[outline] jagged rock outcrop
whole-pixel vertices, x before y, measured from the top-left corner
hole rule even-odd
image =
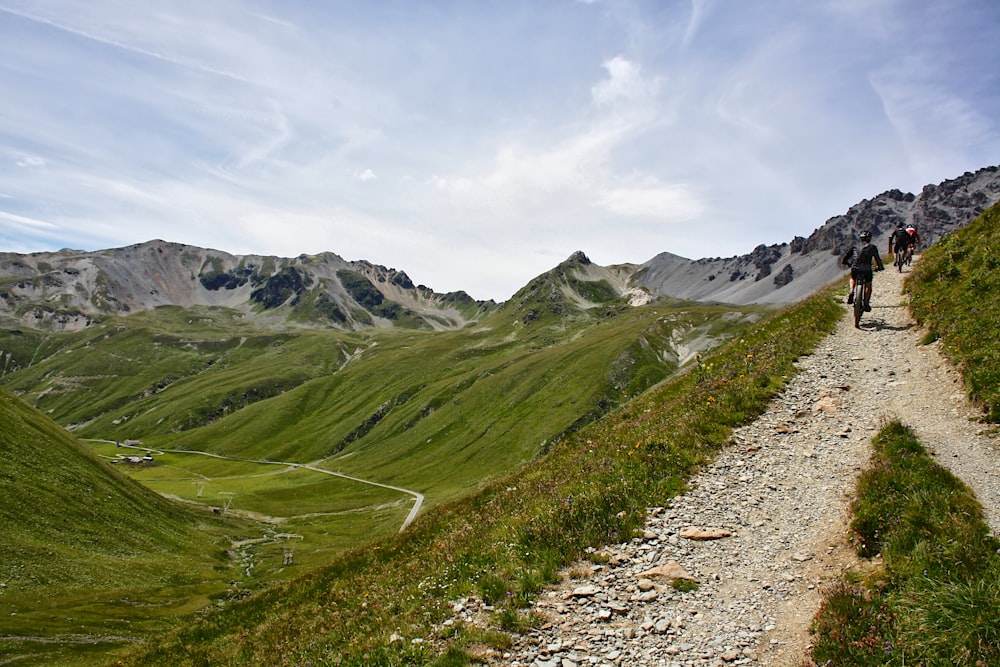
[[[773,281],[775,286],[779,288],[788,284],[793,280],[794,272],[792,264],[786,264],[779,274],[774,277]]]

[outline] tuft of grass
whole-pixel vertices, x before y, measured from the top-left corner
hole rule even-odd
[[[967,225],[944,238],[924,253],[907,282],[911,309],[919,323],[927,327],[926,342],[941,338],[943,349],[961,370],[972,398],[983,406],[988,420],[995,423],[1000,421],[1000,346],[984,343],[996,339],[996,324],[1000,319],[1000,259],[997,253],[1000,243],[1000,203]]]
[[[956,664],[971,665],[1000,665],[1000,541],[991,536],[980,506],[969,488],[931,459],[910,429],[895,421],[884,426],[874,441],[873,460],[859,478],[851,525],[858,554],[867,558],[881,553],[882,564],[865,577],[846,578],[828,595],[813,624],[814,638],[812,654],[817,664],[856,665]]]
[[[689,579],[679,578],[672,580],[671,585],[674,589],[680,592],[690,592],[698,590],[699,586],[696,582]]]
[[[457,647],[451,646],[445,652],[430,663],[430,667],[465,667],[471,663],[471,658],[465,651]]]
[[[503,607],[495,614],[494,623],[499,629],[507,633],[520,634],[525,634],[540,624],[540,617],[532,612],[526,612],[510,607]]]

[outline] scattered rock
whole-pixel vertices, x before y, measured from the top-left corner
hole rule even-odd
[[[689,526],[681,529],[679,534],[683,538],[702,541],[715,540],[731,536],[731,532],[727,530],[716,528],[708,528]]]
[[[570,593],[570,597],[579,598],[593,597],[601,591],[595,586],[591,585],[587,585],[575,589]]]
[[[817,413],[828,413],[837,412],[839,409],[837,402],[832,396],[825,396],[814,403],[813,407],[813,411]]]
[[[640,578],[639,588],[642,590],[642,582],[647,581],[652,578],[659,578],[671,581],[681,579],[696,581],[696,578],[688,572],[675,560],[671,560],[664,564],[636,575]]]

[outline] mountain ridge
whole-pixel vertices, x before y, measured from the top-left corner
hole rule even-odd
[[[920,234],[924,248],[973,220],[1000,199],[1000,167],[989,166],[934,185],[926,185],[918,195],[893,189],[855,204],[846,213],[832,217],[806,237],[797,236],[787,243],[758,246],[748,254],[726,258],[690,260],[671,253],[661,253],[640,266],[635,282],[652,293],[697,301],[716,301],[735,304],[763,303],[784,304],[796,302],[844,274],[838,258],[855,242],[860,231],[869,230],[877,247],[887,247],[887,239],[898,223],[914,226]]]
[[[89,326],[103,315],[118,315],[169,305],[226,307],[275,327],[323,327],[347,331],[394,327],[446,330],[460,329],[521,301],[539,281],[557,276],[563,296],[583,310],[615,300],[638,306],[663,298],[742,305],[794,303],[844,274],[837,260],[862,229],[871,229],[875,242],[881,247],[897,223],[917,226],[926,246],[975,218],[1000,199],[1000,167],[990,166],[925,188],[917,195],[894,189],[853,205],[846,213],[831,217],[807,237],[797,236],[785,244],[759,245],[751,253],[725,258],[688,259],[665,251],[642,263],[598,267],[579,250],[553,269],[533,279],[506,303],[476,300],[463,291],[440,294],[423,285],[414,284],[405,272],[363,260],[347,261],[332,252],[288,258],[259,255],[234,255],[223,251],[158,240],[93,252],[70,250],[24,254],[0,252],[0,322],[39,329],[76,330]]]
[[[463,292],[439,294],[422,285],[414,285],[405,272],[364,261],[347,261],[332,252],[288,258],[258,255],[233,255],[226,252],[159,240],[92,252],[67,250],[26,254],[0,253],[0,315],[28,327],[73,331],[91,325],[100,315],[119,315],[169,305],[188,307],[198,305],[231,308],[266,323],[278,325],[323,325],[344,330],[387,327],[395,325],[435,329],[457,329],[497,307],[493,302],[476,301]]]

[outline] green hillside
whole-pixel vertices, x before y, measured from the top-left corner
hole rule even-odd
[[[260,534],[256,526],[221,520],[211,513],[182,509],[113,470],[83,447],[61,427],[0,388],[0,653],[10,656],[30,653],[43,664],[69,664],[78,658],[87,663],[87,646],[102,650],[170,624],[171,618],[205,605],[209,597],[229,590],[228,579],[238,578],[236,567],[226,556],[227,535]],[[33,660],[18,660],[16,664],[33,664]]]
[[[228,574],[243,592],[281,589],[279,582],[303,576],[374,540],[393,540],[413,509],[429,516],[532,464],[598,419],[675,374],[683,361],[743,332],[768,311],[758,307],[735,308],[675,302],[630,307],[605,280],[588,280],[586,257],[575,257],[533,281],[489,318],[458,331],[391,329],[348,333],[327,329],[266,327],[230,309],[168,307],[100,321],[82,331],[58,333],[19,329],[0,330],[0,383],[82,439],[94,474],[121,483],[124,474],[163,496],[180,499],[194,509],[183,511],[148,492],[141,496],[175,519],[154,522],[175,539],[177,562],[221,553],[217,532],[191,539],[188,529],[197,516],[257,521],[238,550],[239,572]],[[194,610],[233,589],[220,584],[208,592],[192,573],[191,587],[173,586],[171,613]],[[106,559],[81,557],[109,577],[137,574],[129,559],[113,551]],[[144,557],[151,572],[177,571],[166,555]],[[121,528],[135,539],[159,539],[140,524]],[[44,548],[61,537],[44,531],[29,536]],[[111,579],[95,584],[111,599],[122,599]],[[117,627],[98,614],[93,619],[93,634]],[[66,494],[59,502],[87,514],[76,494]],[[55,595],[65,583],[48,580],[39,589]],[[147,636],[134,622],[122,640]],[[152,594],[163,581],[141,576]],[[93,609],[106,597],[89,592]],[[125,463],[127,455],[147,460],[138,464]],[[150,516],[150,512],[128,511],[131,518]],[[217,559],[220,570],[236,566]]]
[[[82,438],[134,443],[155,453],[157,465],[128,472],[158,492],[217,507],[227,498],[233,509],[274,518],[278,530],[304,535],[297,562],[303,566],[327,561],[329,554],[399,529],[418,493],[425,495],[424,509],[464,496],[489,479],[523,466],[560,439],[676,372],[692,348],[705,349],[738,333],[763,312],[759,307],[735,308],[671,302],[635,308],[625,304],[605,281],[581,279],[585,258],[576,256],[533,281],[488,319],[458,331],[373,330],[351,333],[320,329],[270,329],[227,309],[167,307],[101,322],[82,331],[59,334],[26,330],[0,331],[0,346],[5,364],[0,382]],[[263,582],[281,568],[280,552],[262,554],[253,575]],[[322,472],[289,471],[273,463],[317,466]],[[96,442],[91,446],[103,456],[114,457],[122,451]]]
[[[755,418],[795,369],[793,360],[812,349],[843,313],[840,302],[827,292],[741,330],[739,338],[704,356],[694,370],[652,388],[604,417],[567,435],[525,467],[491,481],[466,497],[431,509],[402,535],[377,539],[299,577],[214,613],[202,616],[172,635],[161,637],[128,656],[128,665],[338,664],[343,665],[465,665],[484,647],[503,650],[509,631],[530,626],[534,619],[522,613],[523,606],[553,577],[558,567],[579,557],[590,547],[626,539],[642,524],[647,506],[662,504],[683,488],[687,476],[727,441],[731,427]],[[476,594],[493,606],[494,630],[486,631],[465,623],[441,624],[451,616],[450,601]]]

